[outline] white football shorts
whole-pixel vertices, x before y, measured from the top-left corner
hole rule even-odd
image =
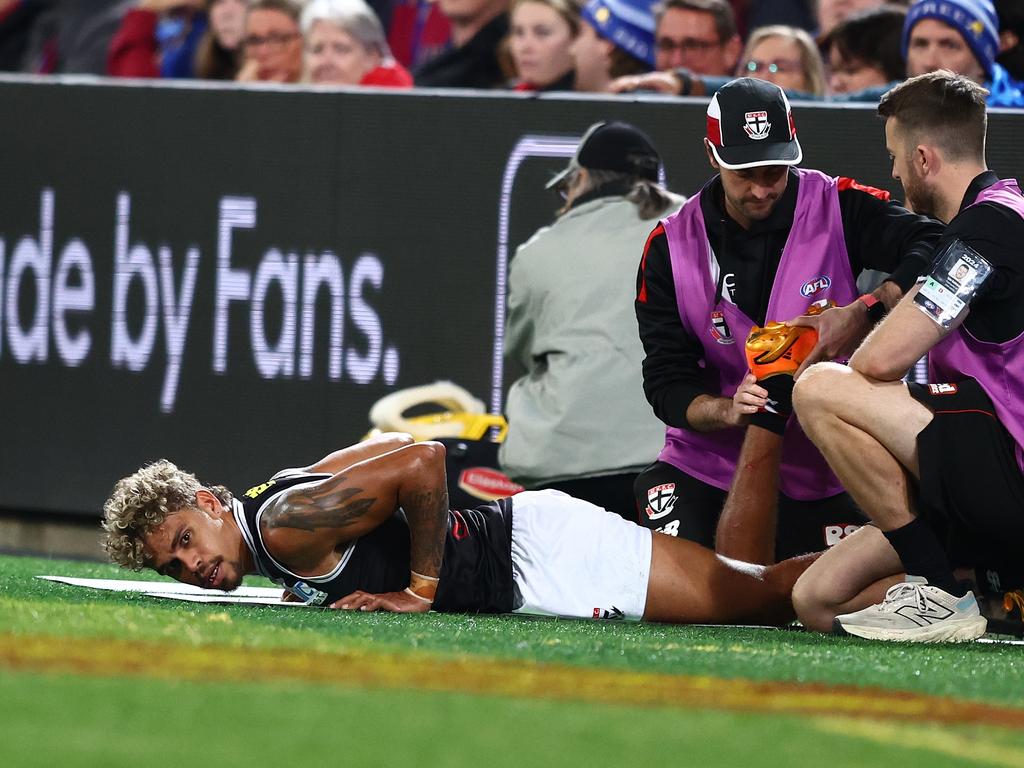
[[[618,515],[556,490],[523,491],[513,497],[511,556],[514,582],[523,603],[514,612],[577,618],[640,620],[644,614],[651,565],[652,535],[650,530],[625,520]]]

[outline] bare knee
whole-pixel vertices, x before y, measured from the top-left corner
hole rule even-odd
[[[793,403],[794,409],[802,425],[806,426],[829,414],[833,406],[841,401],[841,397],[837,397],[838,393],[851,385],[850,376],[852,372],[848,367],[829,362],[823,362],[810,366],[796,382],[793,393]]]
[[[837,607],[828,598],[826,592],[817,576],[816,569],[812,567],[803,573],[794,586],[792,594],[793,606],[798,618],[805,627],[812,630],[822,632],[830,632],[832,625],[832,621],[837,613]]]

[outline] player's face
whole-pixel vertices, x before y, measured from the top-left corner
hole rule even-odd
[[[886,145],[892,164],[892,177],[902,183],[906,207],[918,214],[935,217],[937,205],[935,195],[927,186],[923,178],[913,163],[915,149],[896,118],[888,118],[885,125]]]
[[[229,511],[207,491],[200,490],[196,505],[171,514],[144,539],[144,548],[148,563],[153,569],[178,581],[200,587],[230,591],[239,586],[246,571],[243,560],[244,546],[237,527]]]
[[[765,166],[740,170],[730,170],[722,168],[712,160],[712,164],[721,175],[727,213],[742,227],[747,228],[755,221],[766,219],[771,213],[786,188],[788,179],[788,166],[782,165]]]

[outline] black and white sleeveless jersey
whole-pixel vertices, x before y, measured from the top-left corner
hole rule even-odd
[[[262,513],[272,499],[289,488],[329,477],[323,474],[297,474],[273,479],[247,490],[234,504],[234,517],[259,572],[308,603],[327,605],[357,590],[375,593],[403,590],[409,583],[410,534],[406,517],[401,509],[370,533],[351,542],[342,553],[337,566],[329,572],[315,577],[297,575],[273,557],[264,545],[260,527]],[[470,510],[449,511],[443,562],[433,609],[440,611],[465,612],[508,612],[517,607],[511,564],[511,537],[512,499],[502,499]]]

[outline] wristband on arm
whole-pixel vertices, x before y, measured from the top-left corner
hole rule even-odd
[[[410,571],[410,583],[405,591],[421,600],[432,603],[436,594],[439,579],[435,577],[429,577],[414,571]]]
[[[882,301],[872,294],[864,294],[858,297],[858,301],[864,304],[867,309],[867,316],[872,325],[876,324],[887,314],[887,309]]]

